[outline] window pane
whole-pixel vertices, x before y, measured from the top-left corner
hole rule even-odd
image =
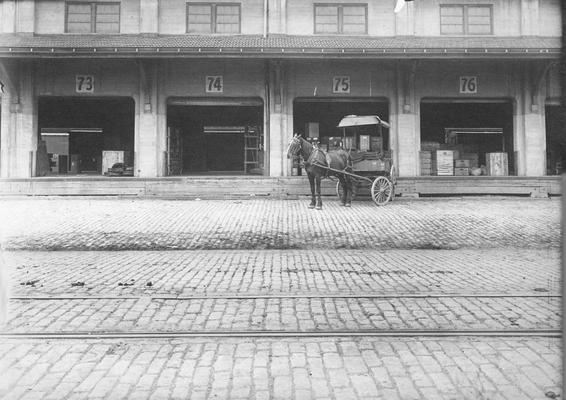
[[[343,6],[343,15],[344,17],[349,16],[353,16],[364,17],[364,22],[365,20],[366,9],[365,7],[357,6]]]
[[[91,33],[91,25],[90,21],[87,23],[68,23],[67,26],[67,32],[70,33]]]
[[[68,4],[67,9],[67,32],[72,33],[91,33],[91,4]]]
[[[98,4],[97,3],[96,8],[97,17],[101,15],[113,15],[117,17],[119,16],[120,10],[120,6],[117,4]]]
[[[485,16],[490,17],[491,15],[491,7],[484,7],[474,6],[472,7],[468,7],[468,15],[471,16]]]
[[[442,25],[441,29],[441,33],[446,34],[464,34],[463,25]]]
[[[338,33],[338,6],[315,6],[315,33]]]
[[[447,16],[458,16],[463,17],[463,7],[459,6],[444,6],[442,7],[441,8],[441,15],[442,17]]]
[[[364,25],[358,24],[344,24],[343,27],[343,33],[354,34],[365,34],[366,32],[366,27],[364,23]]]
[[[239,24],[217,24],[216,31],[218,33],[238,33],[240,32],[239,28]]]
[[[336,17],[337,19],[338,13],[338,7],[334,6],[316,6],[315,9],[316,16],[328,15],[332,15]]]
[[[492,30],[491,21],[491,7],[468,7],[467,12],[467,16],[468,34],[491,34]]]
[[[96,14],[96,19],[95,32],[100,33],[119,33],[120,10],[120,6],[117,4],[95,4]]]
[[[240,29],[240,7],[236,5],[216,5],[216,33],[239,33]]]
[[[316,24],[315,31],[317,33],[338,33],[338,25],[336,24]]]
[[[461,6],[441,6],[440,11],[441,34],[464,34],[464,8]]]
[[[208,33],[212,33],[212,9],[211,5],[188,5],[188,32]]]
[[[119,33],[119,24],[117,23],[111,23],[97,22],[96,25],[96,33]]]

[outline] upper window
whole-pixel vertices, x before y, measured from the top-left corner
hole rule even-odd
[[[240,33],[240,4],[232,3],[187,3],[187,32],[192,33]]]
[[[67,9],[66,32],[71,33],[119,33],[120,29],[120,4],[112,2],[67,2]]]
[[[492,19],[492,5],[441,5],[440,10],[440,16],[441,34],[479,35],[488,34],[493,34]]]
[[[317,34],[321,33],[342,34],[367,34],[367,4],[315,4],[315,11],[314,15],[315,23],[314,32]]]

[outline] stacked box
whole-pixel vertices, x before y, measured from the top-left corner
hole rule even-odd
[[[457,159],[455,160],[454,161],[454,167],[457,168],[470,168],[470,160],[464,159]]]
[[[453,175],[454,171],[453,163],[454,161],[454,150],[438,150],[433,153],[434,157],[433,162],[433,169],[437,176],[448,176]]]
[[[420,151],[419,153],[420,167],[420,171],[421,175],[425,176],[432,175],[432,152],[430,151]]]
[[[454,175],[457,176],[468,176],[470,173],[470,169],[467,167],[455,167],[454,170]]]
[[[425,141],[421,141],[421,150],[426,151],[435,151],[439,149],[441,145],[439,142]]]
[[[469,160],[469,168],[478,168],[479,166],[479,155],[476,153],[463,153],[461,154],[460,155],[460,159]]]
[[[492,176],[508,176],[508,157],[507,153],[486,153],[486,165],[487,175]]]

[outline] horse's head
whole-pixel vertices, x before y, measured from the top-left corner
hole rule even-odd
[[[288,145],[287,154],[287,158],[290,158],[298,155],[300,151],[301,147],[301,138],[299,134],[294,134],[293,138],[290,141]]]

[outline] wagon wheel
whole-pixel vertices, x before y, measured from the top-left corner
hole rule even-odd
[[[339,199],[342,199],[343,192],[343,188],[340,181],[337,181],[336,186],[336,194]],[[358,182],[354,180],[352,180],[352,199],[353,201],[357,193],[357,190]]]
[[[378,176],[374,181],[371,188],[371,195],[374,202],[379,206],[384,205],[391,200],[393,193],[393,185],[391,181],[384,176]]]

